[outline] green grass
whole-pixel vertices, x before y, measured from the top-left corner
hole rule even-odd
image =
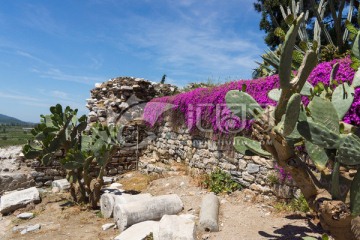
[[[294,198],[287,202],[285,201],[279,201],[275,203],[274,207],[277,211],[282,212],[294,212],[298,211],[306,213],[310,211],[310,209],[306,200],[302,194],[297,198]]]
[[[24,131],[23,127],[24,128],[29,128],[25,126],[12,126],[0,125],[0,147],[2,147],[14,145],[21,145],[26,143],[28,139],[32,138],[32,134],[28,131]]]

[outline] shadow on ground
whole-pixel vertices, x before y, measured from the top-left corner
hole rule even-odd
[[[304,238],[302,237],[310,236],[314,233],[316,233],[323,234],[324,232],[322,228],[313,224],[309,221],[308,222],[308,227],[291,225],[286,225],[280,228],[276,229],[271,233],[269,233],[262,231],[257,232],[262,236],[272,240],[301,240]],[[293,219],[304,219],[304,217],[299,216],[295,215],[291,215],[286,217],[286,218]],[[320,239],[322,238],[317,238]]]

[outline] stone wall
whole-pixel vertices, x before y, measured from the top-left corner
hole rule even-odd
[[[171,169],[171,163],[175,161],[183,163],[192,168],[204,173],[211,173],[214,169],[219,168],[231,174],[232,178],[243,186],[264,194],[275,195],[282,198],[291,198],[295,193],[296,189],[291,181],[284,184],[275,184],[270,181],[270,175],[275,176],[278,174],[274,167],[274,160],[268,159],[258,156],[245,156],[233,150],[231,138],[214,140],[213,136],[207,136],[199,134],[190,134],[188,130],[182,126],[172,127],[170,122],[165,122],[165,124],[155,129],[156,137],[147,147],[140,159],[139,165],[142,170],[148,173],[153,172],[161,173]]]
[[[87,99],[87,103],[86,107],[90,110],[89,117],[89,124],[98,121],[107,124],[125,124],[134,119],[141,117],[143,112],[142,112],[147,102],[154,98],[163,96],[172,95],[177,92],[177,87],[167,84],[153,83],[142,78],[124,77],[112,78],[106,82],[95,84],[95,88],[91,90],[91,98]]]
[[[122,135],[126,142],[113,157],[107,166],[105,175],[110,176],[123,173],[130,170],[136,169],[138,160],[147,143],[153,138],[152,134],[147,132],[147,126],[141,119],[146,102],[150,101],[153,98],[173,94],[177,91],[176,87],[169,84],[163,84],[151,82],[141,78],[125,77],[118,77],[102,83],[95,84],[95,88],[91,90],[91,98],[87,99],[87,107],[90,111],[88,115],[88,123],[90,125],[98,121],[102,124],[110,125],[111,124],[122,125]],[[66,173],[57,160],[48,166],[42,165],[40,161],[35,159],[24,159],[24,164],[32,171],[29,171],[37,186],[50,186],[53,180],[61,179],[65,177]],[[100,168],[95,165],[91,169],[91,175],[96,176]]]

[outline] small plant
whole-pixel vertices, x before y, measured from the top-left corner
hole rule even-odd
[[[282,212],[302,212],[306,213],[310,211],[310,209],[303,195],[301,194],[298,198],[294,198],[290,200],[286,201],[286,200],[276,202],[274,205],[274,207],[277,211]]]
[[[223,193],[230,193],[235,191],[241,189],[241,185],[232,179],[230,174],[220,169],[216,169],[216,170],[211,173],[211,174],[207,176],[206,180],[204,181],[204,185],[209,189],[216,194]]]
[[[308,236],[304,237],[301,238],[304,240],[318,240],[319,238],[312,237]],[[326,234],[325,233],[321,236],[321,240],[328,240],[331,238]]]
[[[152,231],[151,233],[147,235],[144,239],[145,240],[153,240],[154,239]]]
[[[161,81],[159,82],[162,84],[164,84],[167,76],[165,73],[162,77]]]
[[[293,180],[292,179],[291,175],[287,172],[286,171],[286,170],[277,164],[276,163],[274,167],[277,172],[277,178],[280,183],[284,183],[287,181]]]
[[[7,136],[3,136],[2,139],[3,140],[7,140],[9,138]]]
[[[295,198],[294,198],[290,201],[290,205],[293,210],[298,211],[306,213],[310,211],[309,205],[308,204],[303,194],[302,193],[299,197]]]
[[[272,173],[267,176],[267,180],[269,181],[271,185],[279,184],[280,182],[278,176],[274,173]]]

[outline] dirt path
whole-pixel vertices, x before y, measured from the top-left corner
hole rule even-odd
[[[86,210],[83,206],[66,206],[68,195],[48,193],[44,196],[42,203],[37,205],[32,209],[26,209],[35,213],[36,217],[30,220],[18,220],[15,216],[16,213],[25,212],[25,210],[18,211],[13,215],[0,218],[0,239],[34,239],[38,240],[93,239],[112,239],[119,234],[118,229],[110,229],[106,231],[102,231],[101,226],[106,223],[112,222],[111,219],[104,219],[95,211]],[[228,196],[220,196],[221,205],[220,208],[220,232],[214,233],[206,233],[198,232],[198,239],[244,240],[271,239],[301,239],[306,235],[317,236],[321,234],[313,232],[320,230],[308,225],[307,219],[297,217],[290,215],[276,213],[266,202],[258,203],[253,202],[256,198],[248,191],[241,191]],[[207,193],[206,190],[197,187],[192,178],[180,175],[157,179],[151,182],[149,178],[138,173],[130,173],[120,180],[126,190],[141,190],[156,195],[175,193],[178,194],[184,203],[184,208],[183,213],[188,213],[198,216],[202,197]],[[12,232],[12,228],[17,225],[29,225],[39,223],[42,225],[41,230],[23,235]]]

